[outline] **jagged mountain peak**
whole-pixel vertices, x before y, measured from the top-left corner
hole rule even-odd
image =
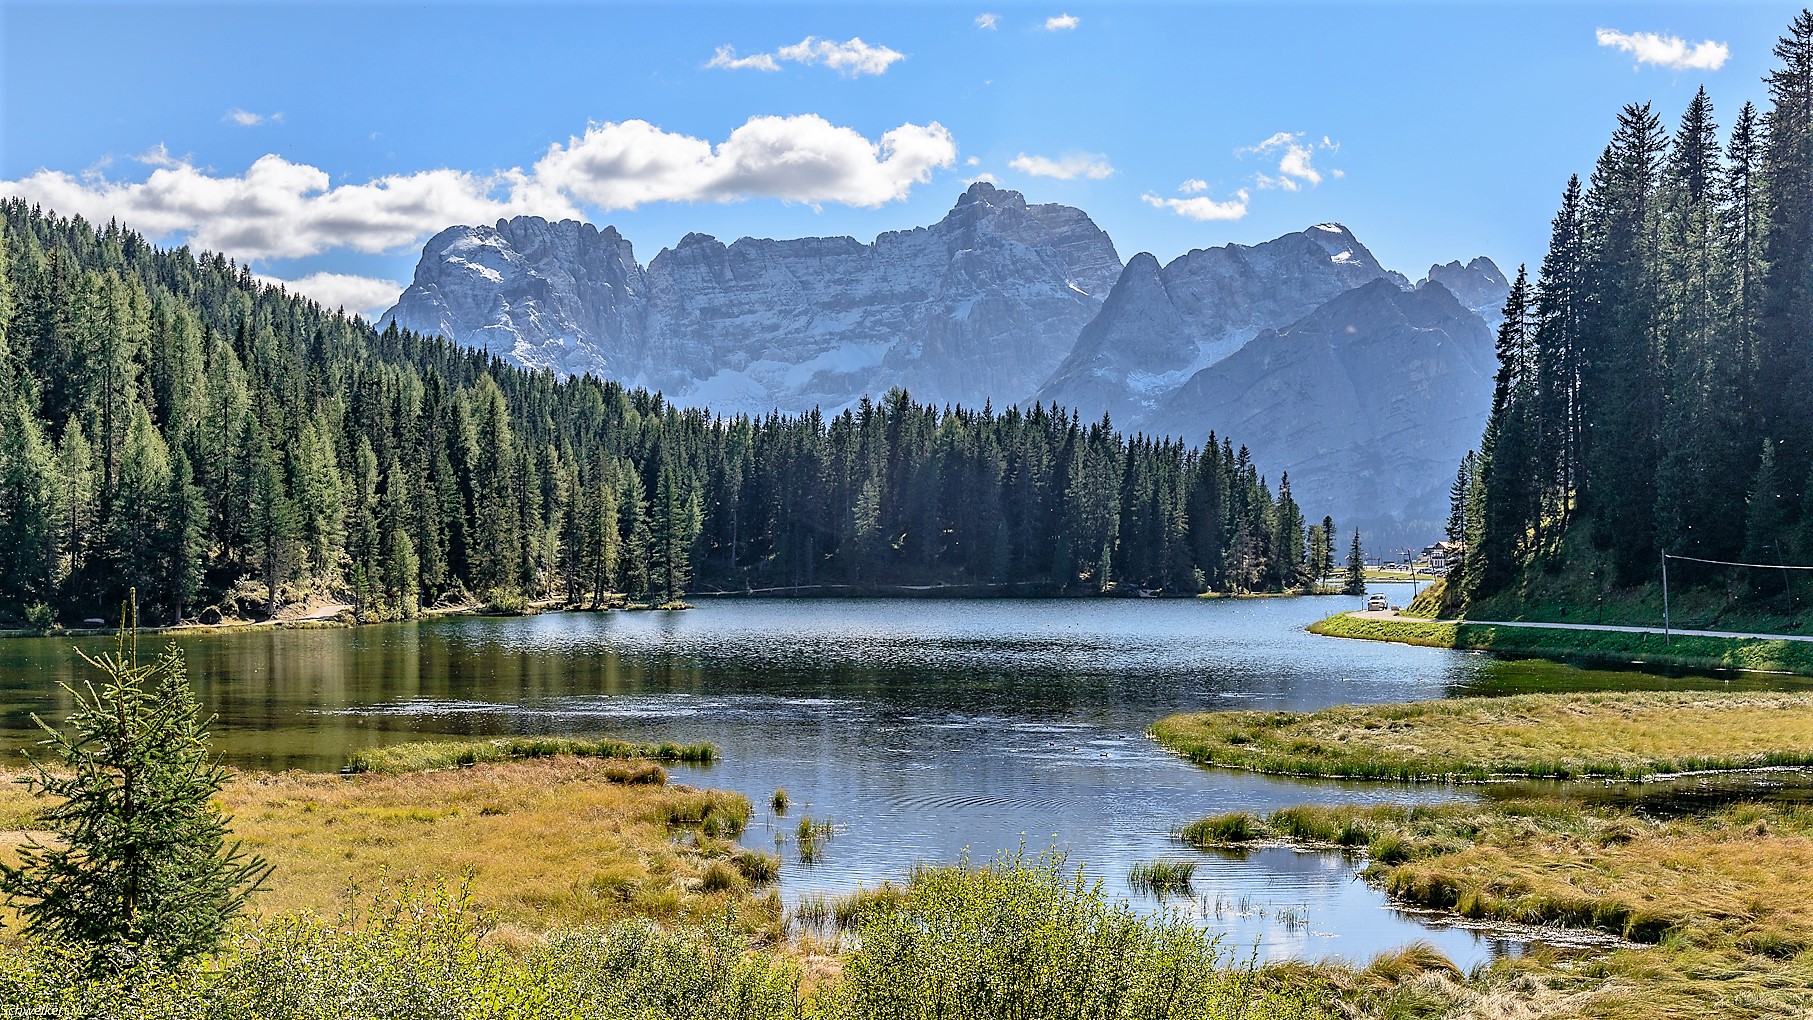
[[[1458,259],[1445,264],[1432,265],[1419,287],[1432,283],[1438,283],[1451,293],[1466,307],[1483,318],[1489,325],[1496,326],[1502,319],[1502,308],[1509,294],[1510,285],[1505,275],[1489,257],[1478,256],[1463,265]]]
[[[1233,353],[1264,329],[1284,326],[1345,291],[1375,280],[1406,287],[1405,278],[1384,268],[1344,225],[1321,224],[1254,245],[1231,244],[1189,251],[1161,268],[1150,254],[1135,255],[1098,315],[1079,336],[1076,346],[1036,397],[1039,401],[1106,407],[1124,427],[1136,427],[1155,409],[1158,400],[1196,373]]]
[[[1424,541],[1439,529],[1448,497],[1439,479],[1477,439],[1489,403],[1495,364],[1491,330],[1439,281],[1404,290],[1382,276],[1337,295],[1288,325],[1263,331],[1233,355],[1205,369],[1166,396],[1149,420],[1148,432],[1199,442],[1212,430],[1244,438],[1255,459],[1289,473],[1300,504],[1332,514],[1343,528],[1359,527],[1380,544]]]
[[[954,208],[961,208],[975,203],[993,208],[1025,208],[1028,203],[1021,192],[999,188],[989,181],[978,180],[971,183],[956,202]]]

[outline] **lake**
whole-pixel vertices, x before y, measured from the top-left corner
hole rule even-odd
[[[1465,967],[1521,946],[1517,932],[1450,926],[1395,910],[1338,855],[1269,848],[1238,856],[1197,852],[1170,839],[1172,828],[1205,815],[1239,809],[1261,812],[1302,802],[1403,802],[1469,795],[1465,790],[1369,783],[1308,782],[1202,769],[1160,749],[1144,735],[1151,722],[1174,711],[1231,708],[1299,709],[1534,689],[1727,685],[1728,679],[1590,670],[1537,660],[1507,661],[1472,653],[1316,637],[1303,627],[1358,600],[1324,597],[1236,600],[705,599],[685,613],[553,614],[519,618],[460,617],[362,628],[203,634],[179,638],[203,701],[217,716],[216,745],[231,763],[254,768],[336,770],[357,747],[432,737],[510,733],[603,733],[644,740],[713,741],[724,754],[712,767],[673,769],[676,781],[741,791],[757,808],[743,843],[768,849],[806,813],[838,828],[817,864],[799,864],[791,843],[781,848],[783,898],[904,877],[914,861],[986,860],[1001,851],[1061,849],[1114,894],[1160,910],[1129,890],[1124,877],[1134,862],[1164,857],[1198,860],[1194,897],[1168,903],[1264,957],[1364,957],[1421,937]],[[109,647],[110,639],[0,640],[0,743],[16,748],[32,740],[31,712],[57,719],[68,706],[57,685],[84,675],[72,649]],[[768,807],[776,787],[788,789],[793,805],[776,820]],[[1397,602],[1408,601],[1408,585],[1378,585]]]

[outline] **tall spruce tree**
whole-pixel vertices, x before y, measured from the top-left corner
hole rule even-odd
[[[1366,594],[1366,577],[1364,556],[1360,533],[1356,528],[1353,534],[1347,559],[1344,593],[1357,596]]]

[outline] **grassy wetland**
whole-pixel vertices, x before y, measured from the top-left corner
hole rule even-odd
[[[1761,787],[1716,799],[1710,806],[1639,797],[1619,800],[1560,783],[1538,796],[1527,786],[1489,787],[1484,801],[1427,805],[1309,805],[1261,813],[1238,811],[1203,818],[1178,829],[1177,838],[1196,847],[1226,849],[1273,843],[1344,850],[1359,859],[1364,877],[1402,904],[1464,919],[1604,937],[1603,944],[1541,949],[1485,967],[1466,979],[1422,975],[1422,1006],[1401,1015],[1440,1017],[1767,1017],[1807,1015],[1813,994],[1813,807],[1767,800]],[[1813,757],[1813,701],[1801,694],[1635,693],[1530,695],[1330,709],[1311,713],[1212,713],[1171,717],[1153,727],[1157,740],[1205,765],[1302,775],[1400,781],[1481,781],[1520,778],[1642,780],[1669,773],[1806,765]]]
[[[673,785],[657,763],[563,755],[442,770],[342,776],[305,773],[242,773],[220,795],[238,840],[270,861],[276,870],[251,906],[270,916],[308,911],[329,916],[357,895],[355,886],[404,885],[420,888],[469,884],[474,906],[502,925],[539,929],[636,917],[665,921],[701,921],[735,905],[749,926],[773,926],[780,908],[762,897],[762,886],[773,879],[773,867],[744,859],[747,852],[731,841],[750,817],[750,804],[738,794]],[[35,806],[20,787],[6,783],[0,796],[0,856],[21,841],[34,824]],[[713,867],[731,867],[735,880],[712,882]]]

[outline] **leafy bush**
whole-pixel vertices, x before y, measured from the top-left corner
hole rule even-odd
[[[1033,860],[1005,855],[989,867],[917,868],[898,908],[877,914],[861,926],[830,1010],[840,1017],[903,1020],[934,1017],[985,1020],[1010,1017],[1173,1018],[1279,1018],[1321,1015],[1314,1001],[1295,990],[1276,988],[1255,967],[1238,964],[1204,930],[1176,916],[1142,917],[1068,869],[1062,855],[1047,854]]]
[[[25,621],[30,629],[46,632],[54,630],[58,627],[55,609],[44,602],[37,602],[26,606],[24,610]]]

